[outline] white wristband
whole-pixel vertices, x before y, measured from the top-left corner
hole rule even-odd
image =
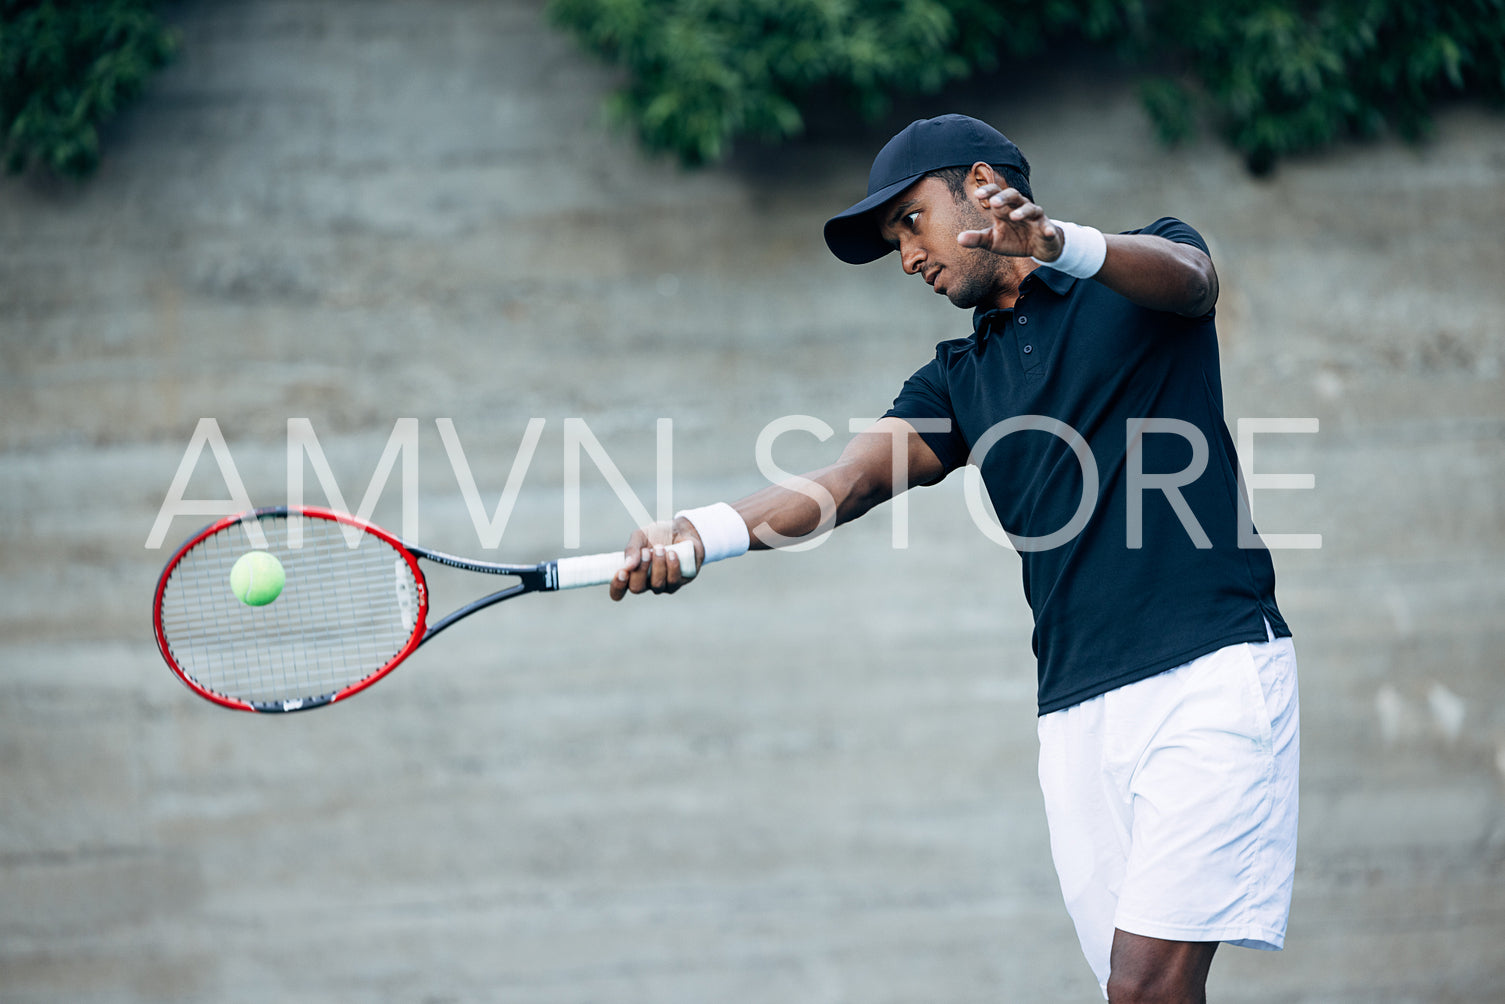
[[[743,518],[727,503],[722,502],[707,506],[676,513],[676,518],[684,518],[692,524],[700,538],[705,551],[704,558],[705,563],[741,556],[749,550],[751,541],[749,532]]]
[[[1032,259],[1039,264],[1048,266],[1069,275],[1080,278],[1089,278],[1101,270],[1106,254],[1106,241],[1104,235],[1094,228],[1068,222],[1051,220],[1061,232],[1064,244],[1062,252],[1056,260],[1047,262],[1036,258]]]

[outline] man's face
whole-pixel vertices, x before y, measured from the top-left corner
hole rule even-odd
[[[998,294],[1000,257],[986,250],[961,247],[956,236],[963,230],[986,228],[991,222],[970,200],[957,201],[944,181],[930,176],[915,183],[879,211],[880,235],[899,250],[901,265],[906,273],[922,275],[926,282],[960,308],[973,308]]]

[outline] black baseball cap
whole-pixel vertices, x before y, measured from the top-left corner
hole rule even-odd
[[[957,113],[913,121],[881,148],[871,167],[866,198],[826,222],[824,229],[825,242],[836,257],[853,265],[875,261],[894,249],[879,236],[879,224],[873,212],[929,172],[950,167],[969,167],[978,162],[1015,168],[1028,180],[1029,164],[1016,145],[1003,134],[980,120]]]

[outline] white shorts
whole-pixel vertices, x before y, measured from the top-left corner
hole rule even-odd
[[[1085,955],[1106,995],[1113,930],[1172,941],[1219,942],[1275,951],[1283,946],[1294,875],[1298,805],[1299,712],[1295,650],[1288,637],[1260,643],[1232,645],[1155,676],[1039,718],[1040,772],[1054,859],[1064,898]]]

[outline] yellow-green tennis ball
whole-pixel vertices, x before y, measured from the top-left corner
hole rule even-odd
[[[240,601],[251,606],[264,606],[276,600],[284,587],[285,573],[283,566],[275,556],[265,551],[254,550],[242,555],[232,566],[230,577],[231,589]]]

